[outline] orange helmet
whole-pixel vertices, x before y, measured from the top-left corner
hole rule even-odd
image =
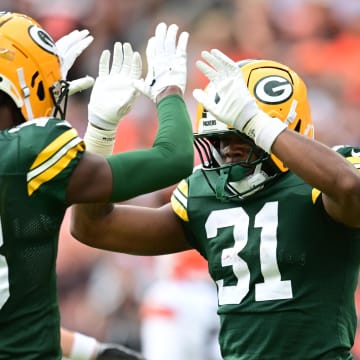
[[[257,60],[251,59],[238,62],[242,70],[244,78],[250,93],[256,100],[258,107],[270,116],[275,117],[286,123],[289,128],[305,136],[313,138],[314,133],[306,87],[302,79],[290,68],[278,62],[269,60]],[[251,140],[237,130],[229,127],[215,118],[199,103],[197,114],[197,133],[195,133],[195,144],[203,164],[203,169],[219,169],[223,167],[230,167],[223,165],[217,148],[219,136],[229,131],[234,132],[252,145],[252,153],[256,154],[257,159],[253,163],[246,162],[241,165],[246,165],[246,171],[238,171],[234,169],[233,174],[248,174],[249,166],[253,166],[258,174],[263,173],[266,167],[268,175],[259,175],[252,179],[250,184],[239,186],[245,189],[244,193],[250,194],[259,189],[267,182],[279,174],[289,170],[275,155],[266,153],[255,145]],[[214,85],[210,82],[205,91],[214,94],[215,100],[218,95],[215,91]],[[239,188],[234,180],[233,185]]]
[[[54,41],[48,33],[34,20],[26,15],[8,12],[0,12],[0,90],[9,95],[21,112],[26,121],[39,117],[54,115],[57,111],[61,111],[61,117],[66,116],[60,108],[60,104],[65,98],[66,103],[68,84],[62,80],[60,59],[57,54],[56,46]]]

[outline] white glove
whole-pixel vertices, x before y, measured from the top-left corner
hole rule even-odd
[[[131,45],[128,43],[115,42],[114,46],[112,66],[110,70],[110,50],[104,50],[101,55],[99,62],[99,74],[95,82],[90,98],[88,109],[89,122],[85,133],[84,138],[88,151],[96,153],[105,156],[111,155],[115,142],[116,128],[120,119],[129,112],[138,94],[136,90],[133,86],[133,81],[140,78],[142,70],[141,58],[138,52],[133,52]]]
[[[69,70],[72,66],[79,55],[91,44],[94,39],[93,36],[89,35],[89,31],[85,29],[80,31],[79,30],[75,30],[66,35],[59,39],[56,43],[57,51],[61,61],[61,65],[62,79],[65,81]]]
[[[99,73],[92,90],[88,106],[89,116],[89,122],[104,130],[115,130],[120,119],[129,112],[138,94],[136,90],[133,86],[133,81],[140,78],[142,70],[141,58],[139,52],[133,52],[131,45],[127,43],[116,42],[114,45],[113,58],[111,69],[109,71],[110,63],[110,50],[104,50],[101,55],[99,63]]]
[[[216,103],[214,96],[211,96],[201,89],[194,89],[193,94],[194,98],[208,111],[216,118],[227,125],[244,133],[253,140],[259,146],[269,153],[272,145],[276,138],[286,127],[284,123],[278,119],[272,118],[259,109],[254,97],[252,97],[244,80],[241,68],[232,60],[220,51],[214,48],[211,52],[203,51],[201,55],[211,66],[200,60],[196,64],[198,68],[214,85],[220,100]]]
[[[156,27],[155,36],[150,38],[147,45],[146,52],[148,67],[148,72],[146,78],[134,82],[134,86],[142,93],[154,102],[161,91],[167,87],[173,85],[178,86],[184,95],[187,79],[187,55],[186,51],[189,35],[187,32],[182,32],[179,37],[177,46],[176,39],[178,29],[177,25],[173,24],[168,27],[165,23],[161,23]]]
[[[71,81],[67,82],[69,83],[69,88],[68,95],[70,96],[76,93],[80,92],[89,88],[92,87],[95,81],[91,76],[87,76]]]
[[[216,104],[214,96],[210,96],[204,91],[200,89],[194,89],[193,95],[205,108],[217,118],[231,127],[235,127],[241,131],[247,122],[260,111],[254,99],[250,94],[244,81],[241,68],[232,60],[218,50],[215,49],[210,52],[203,51],[201,55],[212,67],[200,60],[196,62],[198,69],[214,84],[216,91],[221,99]]]

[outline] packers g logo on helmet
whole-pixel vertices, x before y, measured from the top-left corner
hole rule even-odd
[[[259,191],[281,174],[287,172],[288,168],[273,154],[269,154],[259,147],[249,138],[237,130],[228,126],[217,119],[198,103],[197,116],[197,131],[194,135],[195,140],[194,145],[199,155],[202,165],[201,170],[207,182],[217,198],[223,201],[236,200],[241,200]],[[250,94],[254,97],[259,108],[271,117],[275,117],[282,121],[291,129],[307,137],[313,138],[313,128],[307,94],[306,86],[300,77],[288,67],[275,61],[249,59],[237,63],[241,69]],[[240,160],[235,163],[225,163],[222,158],[220,150],[221,136],[231,131],[241,138],[243,142],[251,146],[246,159]],[[215,102],[220,100],[214,84],[210,82],[206,88],[206,92],[214,98]]]
[[[293,87],[289,80],[281,76],[267,76],[260,80],[255,84],[254,91],[254,95],[257,100],[263,103],[270,104],[280,104],[288,100],[293,94]]]
[[[244,78],[250,93],[255,98],[259,108],[272,117],[276,117],[285,123],[291,129],[296,131],[305,136],[312,138],[314,133],[309,104],[306,86],[302,79],[290,68],[278,62],[269,60],[259,60],[249,59],[237,62],[242,70]],[[197,114],[197,135],[223,133],[225,129],[231,130],[226,125],[215,119],[199,103]],[[281,172],[286,172],[288,169],[279,159],[272,154],[270,154],[272,160]],[[211,83],[207,86],[206,91],[213,92],[216,97],[217,95]]]
[[[37,45],[46,51],[52,54],[57,55],[57,51],[55,42],[54,41],[47,32],[43,29],[35,25],[34,25],[29,28],[29,34],[30,36]]]
[[[57,54],[56,45],[54,41],[48,33],[34,20],[26,15],[8,12],[0,12],[0,91],[4,92],[11,97],[21,111],[25,120],[28,120],[44,116],[49,116],[54,114],[54,110],[64,113],[60,108],[60,102],[67,96],[66,83],[62,81],[60,60]]]
[[[255,98],[259,107],[271,117],[276,117],[285,123],[291,129],[307,137],[313,138],[314,133],[309,104],[306,86],[302,79],[290,68],[276,61],[264,60],[253,60],[243,65],[242,70],[250,92]],[[275,164],[282,172],[286,172],[288,169],[277,157],[271,154],[271,158]]]

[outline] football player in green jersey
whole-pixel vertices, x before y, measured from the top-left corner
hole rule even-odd
[[[21,14],[1,12],[0,19],[0,185],[0,360],[60,360],[62,355],[60,345],[60,323],[55,270],[59,229],[67,207],[75,203],[119,201],[178,182],[193,171],[193,137],[191,123],[182,97],[186,82],[186,49],[188,34],[184,32],[177,38],[177,26],[161,24],[150,41],[153,57],[161,58],[161,62],[152,60],[151,73],[146,80],[140,79],[142,68],[140,55],[133,51],[130,44],[115,43],[110,65],[111,52],[105,49],[100,58],[99,71],[89,102],[89,121],[85,137],[90,148],[105,155],[111,154],[117,123],[130,109],[139,91],[150,97],[158,105],[159,129],[152,148],[105,157],[86,151],[84,142],[65,119],[66,102],[68,94],[88,86],[89,78],[69,84],[66,80],[66,73],[76,58],[91,41],[85,33],[75,31],[70,37],[55,43],[47,32],[33,19]],[[143,359],[140,354],[124,351],[121,357],[110,349],[100,348],[95,359],[108,359],[112,356],[117,359]],[[175,171],[170,167],[174,163],[181,164]],[[131,84],[137,79],[137,89]],[[78,353],[74,357],[79,359]]]
[[[85,243],[107,249],[141,255],[157,255],[195,248],[207,259],[210,274],[218,288],[218,312],[221,324],[219,339],[223,358],[227,360],[332,359],[350,359],[356,326],[354,294],[357,285],[360,255],[360,148],[348,146],[331,149],[313,139],[313,128],[305,85],[301,78],[291,69],[275,61],[251,60],[236,63],[219,51],[202,52],[203,60],[197,61],[197,66],[211,81],[205,91],[197,89],[192,93],[200,104],[198,131],[195,135],[195,144],[203,164],[177,186],[169,203],[157,209],[132,206],[108,205],[108,209],[87,205],[76,205],[73,210],[72,234]]]

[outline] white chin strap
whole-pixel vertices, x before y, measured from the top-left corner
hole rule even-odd
[[[229,182],[229,185],[241,195],[241,197],[246,197],[258,191],[264,187],[259,185],[264,183],[269,177],[265,172],[261,170],[262,164],[263,163],[259,163],[255,168],[254,172],[243,179],[239,181],[233,182]]]
[[[213,145],[211,145],[212,150],[212,154],[215,159],[220,166],[224,165],[225,164],[219,153]]]

